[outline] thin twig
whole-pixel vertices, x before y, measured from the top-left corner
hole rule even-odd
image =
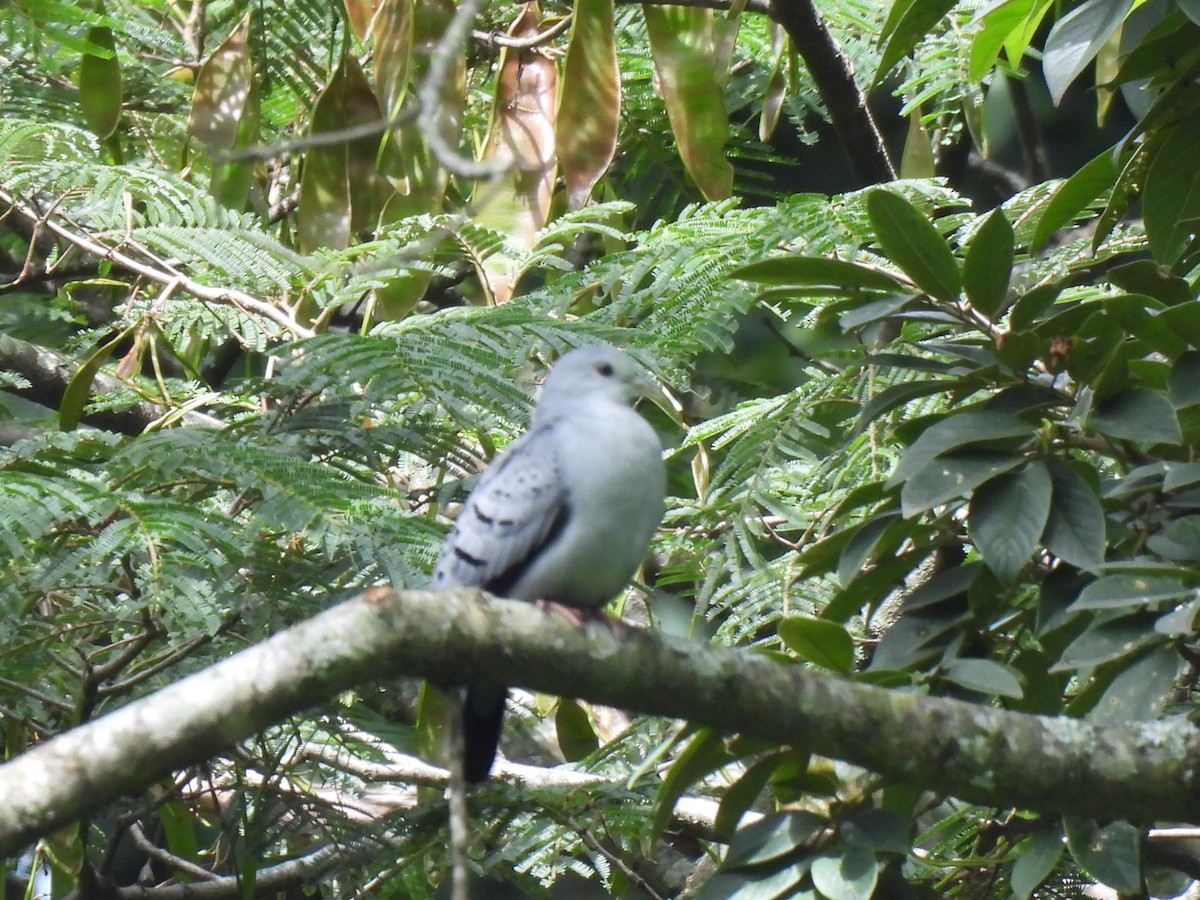
[[[123,268],[157,283],[166,285],[175,281],[189,293],[201,300],[235,306],[255,313],[271,321],[298,338],[312,337],[314,332],[296,321],[273,304],[236,289],[204,285],[184,275],[161,260],[155,260],[162,265],[161,269],[146,264],[114,248],[109,247],[83,234],[75,232],[55,221],[45,220],[44,227],[69,243],[94,256],[112,261]],[[40,217],[36,211],[14,196],[0,188],[0,202],[9,206],[31,221],[37,221]]]
[[[478,42],[488,46],[523,50],[536,48],[552,40],[570,27],[572,17],[568,14],[544,31],[525,38],[515,38],[500,32],[487,32],[476,30],[471,31],[472,38]]]

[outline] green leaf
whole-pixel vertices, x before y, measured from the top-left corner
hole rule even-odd
[[[1009,0],[1005,2],[988,4],[984,9],[982,23],[971,40],[968,68],[968,79],[973,82],[981,82],[996,62],[1000,50],[1018,29],[1027,30],[1026,22],[1037,12],[1035,23],[1041,18],[1040,10],[1044,10],[1051,0]],[[1009,62],[1014,65],[1019,65],[1021,53],[1010,53]]]
[[[856,812],[840,824],[840,835],[848,844],[878,851],[906,854],[912,849],[910,827],[906,818],[888,809],[867,808]]]
[[[1093,410],[1088,422],[1090,428],[1110,437],[1144,443],[1164,443],[1177,445],[1182,443],[1182,435],[1174,407],[1164,394],[1146,389],[1135,388],[1112,396],[1102,402]]]
[[[297,222],[301,249],[306,252],[321,248],[342,249],[355,242],[375,225],[386,184],[377,174],[375,165],[379,142],[377,135],[308,148],[301,178]],[[348,53],[317,100],[313,111],[310,133],[314,135],[379,121],[381,113],[378,103],[355,58]]]
[[[878,880],[879,864],[873,851],[865,847],[851,846],[836,854],[824,854],[815,858],[810,866],[814,885],[821,895],[832,900],[870,900]]]
[[[768,258],[733,270],[729,276],[761,284],[778,285],[821,286],[848,290],[857,288],[894,292],[903,290],[904,286],[898,279],[883,270],[839,259],[792,255]]]
[[[1161,645],[1152,648],[1142,656],[1125,667],[1112,680],[1087,715],[1089,721],[1100,723],[1122,723],[1151,721],[1158,719],[1171,697],[1181,662],[1180,654],[1171,646]]]
[[[1007,413],[985,410],[954,414],[937,422],[924,430],[919,437],[902,455],[899,463],[887,482],[889,487],[903,482],[938,456],[948,451],[977,444],[984,444],[993,449],[998,442],[1008,442],[1033,436],[1034,428],[1022,419]]]
[[[1083,668],[1090,668],[1135,655],[1151,644],[1163,641],[1162,637],[1149,628],[1145,618],[1136,616],[1127,616],[1120,618],[1094,623],[1068,645],[1050,671],[1055,672],[1065,672]]]
[[[1121,893],[1140,894],[1142,889],[1141,848],[1141,832],[1127,822],[1114,822],[1102,828],[1092,819],[1080,816],[1064,816],[1063,822],[1069,848],[1074,859],[1097,880]]]
[[[1128,608],[1141,608],[1148,604],[1187,597],[1193,593],[1191,589],[1185,587],[1179,579],[1136,575],[1109,575],[1100,578],[1086,586],[1069,608],[1071,612],[1093,609]]]
[[[558,701],[555,722],[557,739],[560,750],[567,761],[578,761],[596,750],[599,745],[599,740],[588,714],[581,704],[573,699],[562,698]]]
[[[122,77],[113,32],[108,26],[95,25],[88,29],[87,37],[88,43],[108,53],[84,52],[80,65],[78,99],[86,122],[90,130],[102,140],[107,140],[116,130],[122,113]]]
[[[1030,251],[1037,251],[1061,228],[1069,224],[1092,202],[1115,184],[1118,172],[1112,150],[1106,150],[1079,169],[1060,185],[1040,216],[1030,241]]]
[[[94,351],[72,377],[65,390],[59,406],[59,428],[63,431],[73,431],[78,426],[89,398],[92,385],[97,373],[120,343],[128,338],[139,327],[138,323],[134,323]]]
[[[894,514],[885,514],[869,519],[856,529],[853,537],[843,550],[838,562],[837,579],[844,588],[856,577],[871,558],[881,538],[890,526],[901,518]]]
[[[732,193],[733,170],[725,154],[729,126],[721,83],[722,73],[715,72],[713,64],[715,45],[712,22],[713,11],[705,9],[646,5],[642,7],[660,90],[666,104],[669,120],[687,171],[708,200],[718,200],[728,198]]]
[[[887,75],[895,64],[912,50],[920,39],[936,25],[955,5],[954,0],[896,0],[889,13],[888,19],[881,31],[880,39],[883,45],[875,78],[876,84]]]
[[[986,451],[963,451],[937,457],[906,480],[901,491],[901,512],[906,519],[955,498],[967,496],[978,486],[1002,473],[1021,465],[1025,460],[1023,455]]]
[[[1168,376],[1167,385],[1168,395],[1175,409],[1183,409],[1200,404],[1200,352],[1188,350],[1176,360]]]
[[[867,209],[871,224],[884,251],[922,289],[936,298],[950,302],[958,301],[962,284],[957,261],[945,240],[926,217],[902,196],[883,189],[876,189],[867,196]]]
[[[1058,104],[1072,82],[1096,56],[1102,47],[1124,20],[1133,5],[1133,0],[1089,0],[1081,5],[1069,11],[1056,22],[1046,39],[1043,53],[1042,68],[1053,102]]]
[[[773,872],[729,873],[721,871],[703,883],[694,900],[780,900],[784,898],[791,900],[818,900],[814,892],[797,890],[798,885],[807,877],[809,864],[805,861]]]
[[[1043,538],[1043,545],[1058,557],[1082,569],[1094,571],[1103,564],[1106,542],[1106,529],[1103,509],[1095,492],[1067,463],[1057,460],[1047,462],[1053,485],[1051,508]]]
[[[733,761],[734,757],[729,751],[722,735],[711,728],[699,728],[688,744],[678,755],[664,778],[654,801],[654,814],[652,820],[652,833],[661,834],[670,820],[676,801],[692,785],[710,773]]]
[[[963,263],[963,282],[967,295],[976,309],[990,318],[1000,311],[1007,297],[1013,262],[1015,241],[1013,230],[1002,210],[997,208],[987,218],[972,238]]]
[[[1018,850],[1019,854],[1013,866],[1010,885],[1014,894],[1021,900],[1027,900],[1038,886],[1043,882],[1056,867],[1064,849],[1063,835],[1058,823],[1046,821],[1038,825],[1029,838]]]
[[[943,677],[962,687],[980,693],[1018,699],[1024,695],[1018,674],[1010,667],[992,660],[969,658],[960,658],[955,660],[942,670]]]
[[[608,168],[616,152],[620,111],[620,78],[618,68],[613,0],[575,0],[570,34],[559,92],[558,113],[555,125],[557,152],[571,209],[581,209],[590,197],[593,187]]]
[[[769,815],[737,831],[732,839],[723,868],[730,870],[753,867],[773,862],[789,855],[801,848],[826,825],[825,820],[814,814],[804,811]]]
[[[853,641],[847,631],[839,624],[823,619],[795,616],[781,618],[777,629],[779,636],[785,645],[805,659],[824,668],[843,674],[849,672],[853,665],[855,656]]]
[[[982,485],[972,496],[968,518],[969,529],[973,542],[988,565],[1003,582],[1013,581],[1037,548],[1049,515],[1052,487],[1050,475],[1043,462],[1034,461],[1016,472],[1000,476]]]
[[[727,788],[719,803],[717,815],[714,820],[714,829],[719,835],[728,836],[736,832],[740,819],[756,800],[782,761],[791,755],[791,750],[783,753],[772,754],[754,763],[731,785]]]
[[[1143,198],[1143,212],[1147,237],[1151,251],[1157,261],[1169,266],[1178,262],[1197,232],[1200,219],[1200,167],[1195,163],[1200,154],[1200,116],[1191,115],[1184,118],[1167,133],[1160,148],[1154,155],[1147,173]]]

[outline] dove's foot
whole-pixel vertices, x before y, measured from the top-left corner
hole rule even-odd
[[[550,600],[540,599],[534,603],[539,610],[556,612],[577,628],[582,629],[587,622],[598,622],[606,625],[613,634],[620,634],[630,627],[620,619],[607,613],[601,608],[582,608],[570,606]]]

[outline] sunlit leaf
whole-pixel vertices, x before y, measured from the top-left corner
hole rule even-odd
[[[564,64],[556,124],[558,152],[570,208],[578,209],[585,205],[596,182],[608,168],[616,151],[621,97],[613,13],[613,0],[575,0],[570,39]]]
[[[1042,67],[1053,102],[1059,103],[1071,83],[1096,56],[1104,44],[1124,20],[1135,0],[1086,0],[1086,2],[1063,15],[1055,24],[1047,37],[1043,53]]]
[[[554,127],[557,96],[557,65],[535,49],[504,48],[501,57],[491,124],[483,154],[485,160],[508,166],[504,175],[498,181],[482,182],[476,189],[477,222],[505,234],[507,241],[515,247],[529,249],[548,218],[557,162]],[[501,251],[484,259],[482,275],[491,301],[498,304],[510,298],[520,269],[517,263]],[[542,17],[537,3],[527,3],[507,33],[514,38],[527,38],[541,31]]]
[[[299,193],[298,224],[301,250],[308,252],[320,247],[343,248],[374,230],[385,185],[376,173],[375,164],[379,140],[377,136],[367,136],[309,148],[306,154]],[[318,100],[312,114],[311,134],[317,135],[380,120],[381,114],[378,103],[355,58],[346,54]]]
[[[678,6],[643,6],[657,78],[656,84],[663,98],[684,165],[704,196],[710,200],[724,199],[732,193],[733,171],[725,155],[729,126],[719,76],[713,65],[714,39],[711,10]]]
[[[962,287],[958,264],[945,240],[937,231],[927,217],[901,196],[886,190],[881,189],[870,192],[867,203],[868,212],[880,244],[889,257],[924,290],[936,298],[952,302],[957,300]]]
[[[87,40],[91,46],[102,52],[84,51],[79,72],[79,101],[87,126],[103,141],[114,133],[121,118],[122,106],[122,78],[120,62],[117,57],[115,40],[111,27],[96,25],[88,29]]]

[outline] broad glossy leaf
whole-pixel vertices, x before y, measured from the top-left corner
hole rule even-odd
[[[1106,276],[1113,284],[1131,293],[1149,296],[1160,302],[1169,306],[1188,302],[1194,299],[1194,294],[1188,282],[1182,277],[1175,275],[1150,259],[1141,259],[1115,267],[1109,271]]]
[[[849,844],[879,851],[905,854],[911,850],[912,844],[909,824],[905,818],[889,809],[867,808],[855,813],[841,823],[840,835]]]
[[[559,747],[565,759],[569,761],[576,761],[595,751],[599,745],[599,740],[588,713],[578,701],[567,698],[562,698],[558,701],[555,719],[556,734]]]
[[[1102,828],[1092,819],[1079,816],[1064,816],[1063,821],[1069,848],[1074,859],[1097,880],[1119,892],[1139,895],[1142,889],[1141,846],[1141,832],[1127,822],[1114,822]]]
[[[722,735],[706,726],[697,730],[687,745],[678,755],[665,776],[654,800],[654,812],[652,820],[652,833],[660,835],[669,822],[677,800],[689,788],[710,773],[733,761],[735,757],[729,751]]]
[[[1015,699],[1020,699],[1024,694],[1018,674],[1010,667],[998,662],[986,659],[961,658],[955,660],[942,670],[943,677],[971,691]]]
[[[977,82],[982,81],[996,62],[1000,51],[1013,33],[1020,29],[1037,8],[1046,6],[1050,0],[1040,4],[1037,0],[1009,0],[998,4],[993,4],[984,12],[982,25],[972,38],[968,68],[968,79]],[[1013,65],[1020,65],[1020,54],[1016,54],[1017,59],[1010,55],[1009,60]]]
[[[509,243],[524,250],[533,248],[537,233],[548,220],[557,164],[554,121],[557,98],[557,64],[535,49],[506,48],[502,52],[491,125],[482,158],[510,166],[498,183],[481,182],[476,189],[476,222],[505,234]],[[492,254],[483,261],[483,278],[492,303],[501,303],[510,298],[519,274],[518,263],[502,252]],[[507,34],[512,38],[528,38],[538,33],[543,25],[538,3],[527,3]]]
[[[1060,185],[1039,218],[1030,243],[1031,251],[1038,250],[1060,229],[1068,225],[1095,200],[1116,183],[1118,172],[1113,152],[1107,149],[1079,169]]]
[[[246,101],[250,92],[253,76],[253,66],[248,49],[251,15],[247,13],[230,34],[213,52],[201,67],[196,77],[188,123],[188,131],[211,150],[229,150],[234,146]]]
[[[733,171],[725,155],[729,126],[719,74],[714,68],[715,39],[712,22],[713,10],[675,6],[643,6],[659,89],[666,105],[669,118],[685,167],[707,200],[718,200],[728,198],[732,193]]]
[[[365,41],[377,5],[371,0],[343,0],[343,4],[346,11],[348,20],[355,35],[361,41]]]
[[[772,862],[793,853],[804,845],[825,826],[825,821],[817,815],[805,811],[772,814],[738,830],[732,839],[724,865],[726,869],[748,868]]]
[[[231,33],[202,66],[196,79],[187,129],[211,152],[225,152],[249,146],[258,139],[261,102],[248,45],[252,13],[247,13]],[[214,162],[210,190],[222,205],[236,209],[245,207],[255,163],[246,160],[226,163]]]
[[[375,165],[379,137],[371,136],[308,149],[302,173],[297,214],[301,250],[309,252],[321,247],[344,248],[374,229],[386,185],[377,175]],[[354,56],[346,55],[314,106],[310,133],[315,135],[379,120],[381,112],[377,101]]]
[[[1088,420],[1089,427],[1109,437],[1148,443],[1180,444],[1183,439],[1173,405],[1162,392],[1136,388],[1111,396],[1096,406]]]
[[[877,83],[890,72],[894,65],[914,48],[919,40],[937,24],[954,6],[954,0],[897,0],[891,7],[888,18],[881,32],[882,49],[875,79]]]
[[[968,524],[973,542],[988,565],[1002,581],[1013,581],[1029,560],[1038,546],[1049,515],[1052,489],[1052,482],[1046,466],[1041,461],[1033,461],[1018,471],[1000,476],[982,485],[972,496],[968,517]]]
[[[1133,0],[1087,0],[1083,4],[1069,11],[1056,22],[1046,39],[1042,64],[1048,88],[1055,104],[1060,102],[1068,87],[1093,59],[1123,21],[1133,5]]]
[[[771,75],[764,90],[759,125],[759,138],[764,144],[769,141],[774,132],[779,120],[787,93],[790,60],[784,61],[784,50],[789,47],[789,40],[786,32],[781,25],[772,21],[769,26],[771,37],[772,52],[771,59]]]
[[[139,326],[135,322],[95,350],[77,370],[68,383],[59,406],[59,428],[63,431],[72,431],[78,426],[89,398],[91,387],[98,372],[120,343],[129,337]]]
[[[1012,228],[1002,210],[998,208],[987,217],[984,223],[973,235],[963,263],[963,281],[966,293],[974,307],[986,316],[994,316],[1002,308],[1007,297],[1013,262],[1015,241]]]
[[[1189,350],[1176,359],[1167,381],[1168,395],[1173,406],[1177,409],[1184,409],[1200,403],[1200,352]]]
[[[385,114],[390,118],[397,113],[406,93],[409,81],[409,69],[413,46],[414,18],[413,0],[381,0],[371,26],[373,41],[372,70],[375,89]]]
[[[1147,542],[1147,548],[1156,554],[1170,560],[1183,563],[1200,561],[1200,516],[1188,515],[1171,521],[1157,533],[1151,535]]]
[[[1093,609],[1126,608],[1142,608],[1148,604],[1192,596],[1193,590],[1184,587],[1179,579],[1173,578],[1121,574],[1101,577],[1084,588],[1068,611],[1075,611]]]
[[[1151,162],[1147,173],[1143,198],[1143,211],[1147,238],[1155,259],[1165,265],[1172,265],[1178,261],[1200,227],[1200,167],[1196,164],[1200,155],[1200,115],[1185,118],[1170,130]]]
[[[933,141],[923,122],[920,109],[914,109],[909,116],[909,126],[900,163],[899,176],[904,179],[915,178],[933,178],[937,175]]]
[[[1021,454],[986,451],[960,451],[937,457],[906,480],[901,491],[901,506],[903,515],[908,518],[954,499],[968,496],[981,484],[1024,463],[1026,458]]]
[[[778,624],[777,631],[784,644],[803,658],[824,668],[843,674],[849,672],[853,665],[855,656],[853,641],[848,633],[841,625],[829,620],[798,616],[784,617]]]
[[[116,130],[122,111],[122,77],[113,32],[108,26],[94,25],[87,32],[88,44],[103,52],[84,51],[80,65],[78,98],[86,122],[90,130],[103,141],[109,138]]]
[[[907,286],[903,282],[881,269],[839,259],[791,255],[768,258],[733,270],[729,276],[761,284],[778,285],[821,286],[847,290],[861,289],[894,292],[904,290]]]
[[[1067,464],[1056,459],[1046,462],[1053,484],[1051,509],[1042,541],[1047,549],[1062,559],[1084,570],[1094,571],[1103,564],[1106,542],[1105,519],[1100,501],[1094,490]]]
[[[621,96],[616,47],[613,0],[575,0],[570,38],[564,64],[556,124],[558,152],[571,210],[582,208],[587,202],[595,184],[608,168],[616,151]]]
[[[1064,844],[1062,831],[1057,822],[1043,822],[1037,826],[1028,839],[1018,850],[1018,856],[1013,866],[1010,884],[1014,894],[1021,900],[1028,900],[1032,893],[1049,875],[1055,869],[1064,849]]]
[[[906,480],[936,457],[951,450],[983,443],[994,448],[997,442],[1005,442],[1006,446],[1020,439],[1033,437],[1034,427],[1018,417],[1007,413],[983,410],[966,412],[952,415],[928,427],[912,445],[903,452],[899,463],[887,482],[890,487]]]
[[[817,900],[815,892],[797,890],[798,885],[806,878],[809,868],[806,860],[776,871],[720,872],[705,882],[695,896],[695,900],[782,900]]]
[[[726,789],[719,802],[718,812],[714,821],[714,827],[717,833],[724,836],[732,835],[737,829],[740,819],[756,800],[762,791],[788,752],[772,754],[755,762],[731,785]]]
[[[881,538],[892,524],[900,519],[894,514],[885,514],[875,516],[856,528],[853,537],[845,547],[838,561],[837,577],[840,584],[845,587],[857,576],[874,554]]]
[[[1066,647],[1058,661],[1051,668],[1051,672],[1064,672],[1084,668],[1089,668],[1135,655],[1148,646],[1162,641],[1162,637],[1149,628],[1144,617],[1126,617],[1094,623]]]
[[[1123,723],[1154,720],[1158,718],[1171,696],[1181,663],[1181,657],[1175,649],[1164,644],[1149,650],[1146,654],[1130,664],[1113,678],[1087,715],[1088,721],[1104,723]]]
[[[902,196],[883,189],[877,189],[868,194],[867,207],[872,226],[884,251],[920,287],[934,297],[951,302],[958,300],[962,284],[958,264],[945,240],[926,217]]]
[[[836,853],[819,855],[812,861],[811,870],[814,885],[821,895],[832,900],[870,900],[878,880],[880,864],[871,849],[859,846],[849,846]]]

